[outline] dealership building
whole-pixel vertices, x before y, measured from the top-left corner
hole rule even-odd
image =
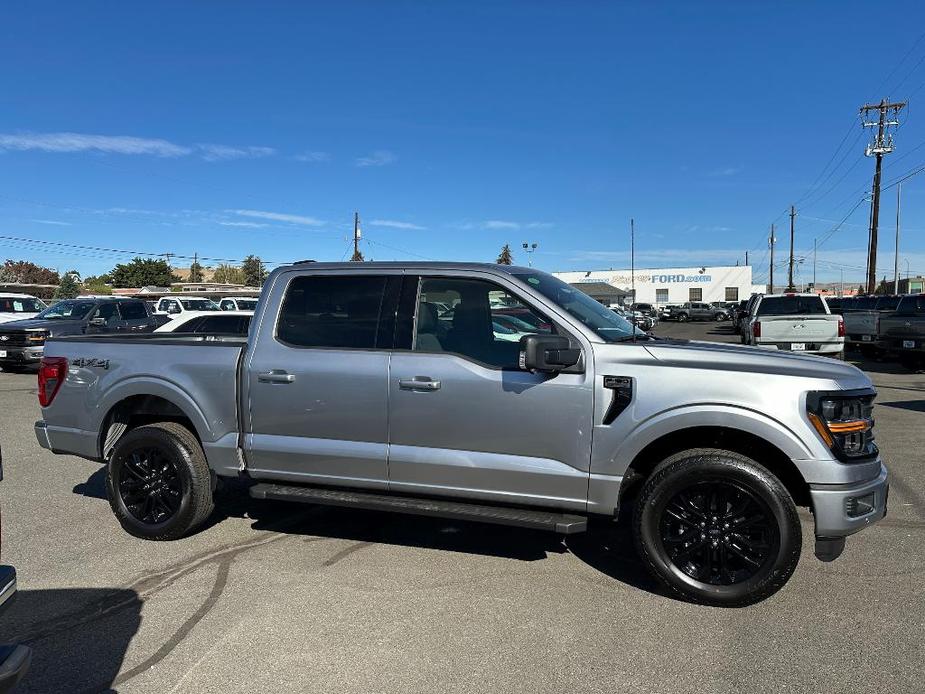
[[[628,269],[561,272],[552,273],[564,281],[581,289],[602,303],[611,303],[613,293],[599,291],[603,284],[626,293],[625,302],[633,301],[632,296],[635,288],[635,302],[663,305],[668,304],[679,304],[690,301],[717,302],[731,302],[749,298],[752,293],[767,291],[765,285],[753,285],[752,266],[702,266],[681,268],[639,269],[632,271]]]

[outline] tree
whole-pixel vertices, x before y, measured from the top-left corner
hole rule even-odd
[[[204,278],[203,267],[198,261],[194,260],[189,269],[189,282],[194,283],[203,282]]]
[[[361,251],[357,248],[354,252],[351,257],[351,262],[364,262],[364,257]]]
[[[213,282],[231,284],[244,284],[244,274],[241,268],[236,267],[229,264],[219,264],[213,274]]]
[[[875,290],[875,294],[880,295],[888,295],[892,293],[894,286],[892,282],[888,282],[885,275]]]
[[[80,292],[79,274],[69,272],[64,274],[57,289],[54,291],[53,299],[71,299],[76,297]]]
[[[244,284],[249,287],[261,287],[267,277],[267,273],[260,258],[254,255],[248,255],[244,260],[240,268],[243,274]]]
[[[98,295],[105,294],[111,294],[112,292],[110,285],[112,280],[110,274],[104,274],[97,276],[89,276],[83,279],[82,284],[84,290],[92,294]]]
[[[866,294],[866,289],[863,285],[859,285],[856,295],[861,296]]]
[[[178,281],[177,277],[173,274],[166,260],[158,259],[147,259],[136,257],[130,263],[122,264],[117,264],[111,273],[113,287],[121,288],[130,287],[159,286],[168,286],[172,283]]]
[[[59,284],[61,280],[58,272],[49,268],[42,267],[28,261],[15,261],[7,259],[3,266],[3,273],[4,281],[8,282],[26,284]]]
[[[511,251],[509,244],[505,244],[500,253],[496,261],[497,264],[512,265],[513,263],[513,259]]]

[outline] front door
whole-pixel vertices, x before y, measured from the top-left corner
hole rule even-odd
[[[245,453],[252,477],[383,489],[387,487],[388,369],[394,311],[383,305],[393,282],[383,275],[305,274],[295,271],[277,276],[266,306],[281,306],[278,315],[263,315],[244,367],[246,422]]]
[[[551,376],[519,370],[520,338],[527,334],[557,332],[552,321],[516,296],[516,288],[502,286],[499,281],[448,276],[422,277],[419,287],[412,350],[393,352],[390,373],[390,433],[389,466],[390,490],[456,496],[513,503],[585,509],[588,494],[593,398],[590,354],[585,355],[586,372]]]

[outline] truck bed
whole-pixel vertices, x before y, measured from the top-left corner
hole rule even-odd
[[[237,466],[238,417],[237,369],[246,341],[244,336],[148,333],[131,335],[76,336],[48,339],[45,348],[45,357],[65,357],[68,361],[68,378],[43,414],[46,425],[36,434],[46,436],[51,446],[90,458],[102,458],[106,436],[118,406],[129,398],[144,398],[155,418],[161,410],[169,416],[170,408],[163,405],[169,401],[196,425],[209,458],[219,466]]]

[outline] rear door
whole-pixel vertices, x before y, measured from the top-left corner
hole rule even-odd
[[[393,352],[390,381],[390,439],[389,470],[391,490],[584,510],[587,502],[593,409],[593,376],[589,370],[552,376],[520,370],[520,337],[498,329],[497,316],[515,316],[523,334],[561,332],[543,311],[520,297],[515,287],[497,278],[448,274],[425,276],[409,288],[407,277],[395,343],[398,347],[405,324],[413,334],[412,349]],[[416,313],[413,328],[405,313]],[[585,363],[593,362],[586,352]]]
[[[120,317],[120,321],[117,330],[120,332],[142,332],[151,330],[153,327],[153,322],[149,316],[144,302],[140,301],[120,301],[117,305]]]
[[[298,269],[277,275],[267,297],[267,307],[277,307],[262,314],[255,329],[244,365],[245,447],[248,468],[254,477],[371,488],[387,488],[388,406],[388,367],[400,274],[317,271],[313,274]]]

